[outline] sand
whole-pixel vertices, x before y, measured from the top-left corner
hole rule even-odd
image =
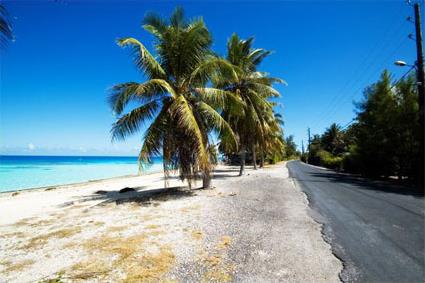
[[[46,189],[22,191],[17,194],[5,193],[0,196],[0,282],[38,282],[51,279],[59,279],[65,282],[119,282],[168,281],[217,282],[240,281],[277,281],[290,282],[309,281],[336,282],[343,265],[332,255],[330,247],[323,239],[320,232],[321,227],[308,216],[308,205],[306,197],[290,180],[285,163],[255,171],[249,168],[245,176],[237,177],[237,168],[222,166],[217,168],[213,182],[214,188],[209,190],[188,189],[178,178],[171,178],[166,191],[162,174],[118,178]],[[117,193],[125,187],[135,188],[136,192]]]

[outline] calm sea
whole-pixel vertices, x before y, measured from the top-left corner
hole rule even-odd
[[[121,176],[138,174],[138,168],[137,157],[81,156],[0,156],[0,192],[11,191],[48,186],[60,185]],[[162,169],[162,158],[154,158],[154,164],[149,167],[145,172],[160,172]]]

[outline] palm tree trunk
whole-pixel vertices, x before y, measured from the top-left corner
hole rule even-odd
[[[257,170],[256,157],[255,143],[253,143],[252,146],[252,152],[253,166],[254,170]]]
[[[260,168],[263,168],[264,166],[264,153],[261,147],[260,150]]]
[[[211,186],[211,175],[209,173],[205,173],[204,171],[203,176],[203,184],[202,188],[205,189],[209,189]]]
[[[241,164],[240,165],[240,169],[239,176],[240,176],[244,175],[245,171],[245,165],[246,155],[246,151],[245,146],[241,146],[240,157],[241,161],[240,159]]]

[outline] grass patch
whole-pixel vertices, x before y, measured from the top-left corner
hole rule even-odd
[[[112,226],[107,229],[108,232],[119,232],[125,230],[129,229],[128,228],[128,225],[125,226],[123,225],[121,226]]]
[[[141,257],[138,262],[134,262],[128,267],[125,280],[123,282],[129,283],[136,282],[152,282],[161,281],[166,273],[170,270],[173,265],[175,261],[175,256],[170,247],[168,246],[162,246],[157,254],[146,254]]]
[[[154,230],[147,233],[149,236],[157,236],[162,235],[166,232],[159,230]]]
[[[160,227],[158,225],[154,224],[149,224],[151,225],[148,225],[147,224],[146,229],[157,229]]]
[[[6,267],[11,265],[13,263],[9,260],[4,260],[0,261],[0,266],[4,266],[5,269]]]
[[[14,223],[14,226],[25,226],[33,224],[31,222],[35,220],[37,218],[25,218],[23,219],[22,219]]]
[[[146,214],[141,216],[142,221],[146,222],[149,221],[159,218],[161,217],[157,215]]]
[[[125,237],[113,237],[105,235],[90,240],[82,245],[94,257],[92,257],[72,266],[69,272],[69,278],[76,280],[82,280],[97,279],[116,282],[118,281],[129,282],[154,282],[161,281],[165,275],[171,268],[175,261],[175,256],[172,251],[170,246],[164,245],[158,245],[148,240],[148,234],[144,233]],[[145,249],[146,245],[150,247],[157,245],[156,252],[147,252]]]
[[[218,270],[214,269],[209,271],[204,274],[202,282],[228,282],[232,281],[232,277],[230,273],[229,272],[225,270],[219,269]]]
[[[39,235],[30,239],[28,243],[23,246],[23,249],[31,249],[38,248],[45,245],[51,238],[63,238],[70,237],[76,234],[81,232],[81,227],[77,226],[76,227],[63,229],[61,230],[54,231],[46,234]]]
[[[185,213],[192,212],[190,211],[196,210],[201,208],[201,206],[199,205],[191,205],[193,206],[189,206],[181,208],[180,207],[180,212]]]
[[[208,266],[213,267],[214,267],[220,264],[222,260],[221,257],[213,255],[213,256],[206,257],[204,260],[207,264]]]
[[[27,235],[23,232],[19,231],[15,232],[13,232],[5,234],[2,235],[1,238],[8,238],[12,237],[17,238],[22,238],[26,236]]]
[[[134,254],[142,244],[146,241],[147,237],[145,234],[140,234],[134,235],[126,238],[121,237],[117,237],[103,236],[90,240],[83,245],[88,250],[92,252],[100,252],[118,255],[121,260],[125,259]]]
[[[192,230],[191,233],[192,238],[196,240],[200,240],[203,238],[203,234],[202,231]]]
[[[97,227],[98,227],[102,226],[106,223],[102,221],[98,221],[94,222],[88,222],[91,224]]]
[[[229,282],[233,280],[233,275],[232,275],[235,271],[235,267],[228,264],[225,259],[225,248],[228,248],[231,244],[232,238],[229,236],[223,236],[220,241],[210,253],[205,251],[201,251],[199,258],[205,268],[205,272],[202,274],[202,278],[201,282]]]
[[[217,244],[217,248],[219,249],[223,249],[229,247],[231,243],[232,238],[229,236],[223,236],[221,241]]]
[[[13,263],[7,262],[9,263],[4,266],[6,267],[3,271],[3,272],[8,273],[13,272],[17,272],[21,271],[26,268],[32,265],[36,261],[27,259],[28,260],[23,260],[19,262],[15,263]]]
[[[102,279],[111,271],[110,265],[105,261],[95,258],[91,258],[90,260],[86,260],[78,263],[72,266],[68,276],[67,277],[74,280],[87,280],[95,278]]]
[[[51,225],[57,222],[57,219],[43,219],[38,221],[34,223],[31,223],[30,225],[31,227],[44,226]]]

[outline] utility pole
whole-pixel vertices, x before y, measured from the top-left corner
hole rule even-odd
[[[415,22],[416,39],[417,59],[416,65],[417,69],[417,85],[419,104],[419,111],[420,139],[420,162],[418,170],[420,185],[424,187],[424,176],[425,160],[424,155],[425,151],[424,146],[424,136],[425,132],[424,125],[424,107],[425,85],[424,65],[423,50],[422,30],[421,23],[421,15],[419,2],[414,4]]]
[[[307,164],[309,164],[310,158],[310,147],[311,141],[310,132],[310,128],[308,128],[308,145],[307,150],[308,148]]]
[[[303,156],[305,151],[304,148],[303,140],[302,141],[302,154]]]

